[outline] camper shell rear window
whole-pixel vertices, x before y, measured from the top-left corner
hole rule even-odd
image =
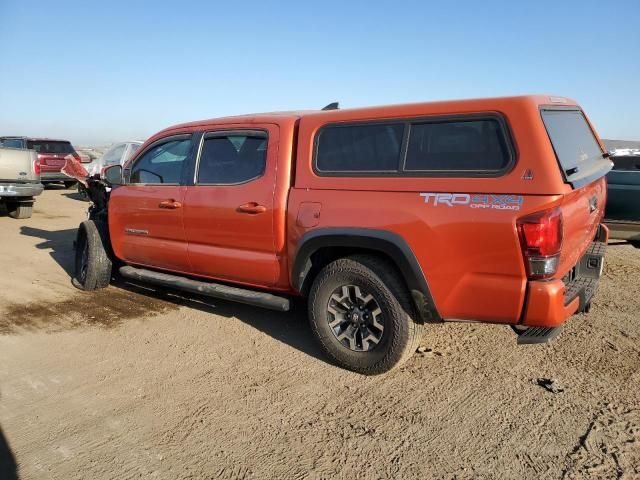
[[[604,157],[602,149],[595,136],[582,111],[578,109],[556,108],[543,108],[541,111],[542,119],[550,139],[565,180],[577,188],[605,175],[611,168],[611,162]]]

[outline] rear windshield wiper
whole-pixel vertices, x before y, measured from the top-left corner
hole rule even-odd
[[[580,167],[576,166],[565,170],[565,174],[569,177],[579,172],[579,168]]]

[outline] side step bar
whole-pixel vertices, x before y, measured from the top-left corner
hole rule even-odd
[[[130,279],[171,288],[196,294],[243,303],[279,311],[287,311],[291,308],[289,299],[262,292],[256,291],[203,281],[194,280],[176,275],[168,274],[130,266],[123,266],[118,270],[122,276]]]
[[[557,336],[562,332],[563,328],[562,326],[558,327],[531,327],[526,330],[517,336],[517,344],[521,345],[526,344],[548,344]]]

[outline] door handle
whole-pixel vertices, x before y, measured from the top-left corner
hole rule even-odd
[[[266,207],[255,202],[250,202],[248,203],[237,207],[237,211],[241,213],[254,214],[258,214],[266,212]]]
[[[160,202],[159,207],[159,208],[168,209],[177,209],[182,207],[181,203],[172,199],[171,200],[167,200]]]

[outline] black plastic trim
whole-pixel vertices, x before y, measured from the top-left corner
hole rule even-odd
[[[122,276],[130,279],[167,287],[191,293],[243,303],[279,311],[287,311],[291,308],[289,299],[268,293],[230,286],[211,282],[194,280],[186,277],[125,265],[120,268],[119,272]]]
[[[391,258],[403,276],[422,319],[426,322],[438,322],[442,321],[430,291],[426,278],[418,261],[410,247],[402,237],[395,233],[383,230],[360,228],[321,228],[307,232],[300,240],[291,272],[291,281],[294,289],[301,292],[305,289],[307,276],[311,268],[311,256],[322,248],[335,247],[359,248],[381,252]]]

